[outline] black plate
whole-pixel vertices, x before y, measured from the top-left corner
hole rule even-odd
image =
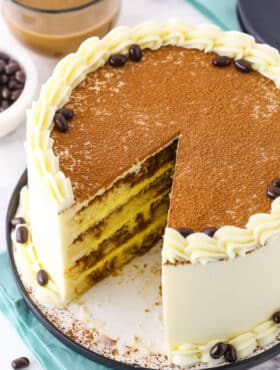
[[[17,270],[14,258],[12,245],[10,237],[11,228],[10,227],[10,221],[14,216],[18,206],[20,190],[27,182],[27,172],[25,171],[19,180],[14,190],[9,205],[6,218],[6,236],[8,251],[12,268],[16,279],[17,285],[30,309],[41,323],[54,335],[66,345],[75,351],[88,358],[112,369],[127,370],[135,369],[135,367],[110,359],[89,350],[75,342],[64,334],[50,321],[43,314],[32,300],[26,291]],[[245,360],[232,364],[211,368],[211,370],[226,370],[230,369],[243,370],[247,370],[252,367],[256,366],[272,358],[280,353],[280,344],[277,344],[270,349],[262,353]],[[137,367],[137,369],[144,370],[152,370],[150,369]]]
[[[237,0],[237,13],[240,25],[243,31],[253,35],[259,43],[266,43],[280,50],[280,24],[279,20],[280,8],[280,0]]]

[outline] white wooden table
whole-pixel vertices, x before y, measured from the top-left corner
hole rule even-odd
[[[5,250],[6,246],[5,242],[4,225],[5,216],[8,203],[11,193],[18,179],[25,167],[25,154],[23,145],[25,138],[25,128],[23,123],[15,132],[4,138],[0,139],[0,246],[0,251]],[[169,18],[184,18],[190,23],[204,23],[209,21],[183,0],[123,0],[123,7],[118,22],[119,25],[128,25],[132,26],[149,19],[158,20],[165,20]],[[11,369],[10,363],[15,358],[21,356],[26,356],[30,358],[31,362],[30,370],[38,370],[42,368],[28,349],[18,336],[15,331],[2,314],[0,314],[0,370],[7,370]],[[28,50],[34,61],[39,68],[39,77],[40,83],[44,82],[50,74],[57,61],[57,59],[43,57]],[[0,45],[13,45],[18,43],[10,33],[5,24],[1,13],[0,16]],[[280,358],[279,361],[275,360],[259,367],[258,370],[280,369]],[[58,369],[45,369],[48,370],[60,370]]]

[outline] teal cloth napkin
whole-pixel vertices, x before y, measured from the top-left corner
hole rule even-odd
[[[32,313],[23,299],[14,279],[7,253],[0,253],[0,269],[1,273],[0,282],[0,310],[7,318],[15,328],[17,332],[30,350],[38,360],[44,369],[49,370],[107,370],[104,366],[95,363],[73,351],[67,347],[47,330]]]
[[[0,310],[13,325],[22,339],[30,350],[36,357],[44,369],[49,370],[107,370],[104,366],[95,363],[85,358],[67,347],[49,332],[44,327],[28,308],[21,295],[16,285],[8,259],[7,252],[0,254],[0,269],[1,273],[0,282]],[[232,29],[239,29],[235,8],[236,0],[187,0],[196,8],[215,23],[225,30]]]
[[[238,30],[240,29],[236,13],[236,0],[188,0],[189,4],[190,3],[213,22],[225,30]]]

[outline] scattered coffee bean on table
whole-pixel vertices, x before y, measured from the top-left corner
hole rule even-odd
[[[11,365],[13,369],[17,370],[18,369],[23,369],[28,367],[30,363],[29,359],[26,357],[22,357],[18,358],[12,361]]]
[[[6,54],[7,53],[0,52],[0,113],[4,111],[12,105],[20,96],[23,90],[25,83],[26,77],[25,73],[17,61],[16,61]]]

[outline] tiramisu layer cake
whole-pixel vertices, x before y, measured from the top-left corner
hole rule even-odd
[[[163,24],[147,23],[132,29],[124,27],[115,29],[103,39],[92,38],[83,43],[77,52],[69,55],[59,63],[28,115],[27,149],[28,157],[28,187],[22,195],[28,197],[26,219],[14,219],[16,241],[24,245],[17,249],[38,283],[38,291],[54,295],[61,301],[66,303],[138,255],[148,251],[164,234],[163,253],[163,303],[166,338],[171,362],[183,366],[205,363],[235,362],[276,341],[280,330],[280,198],[280,154],[280,56],[276,50],[266,45],[256,44],[252,37],[238,32],[224,32],[212,25],[189,26],[182,21],[172,21]]]

